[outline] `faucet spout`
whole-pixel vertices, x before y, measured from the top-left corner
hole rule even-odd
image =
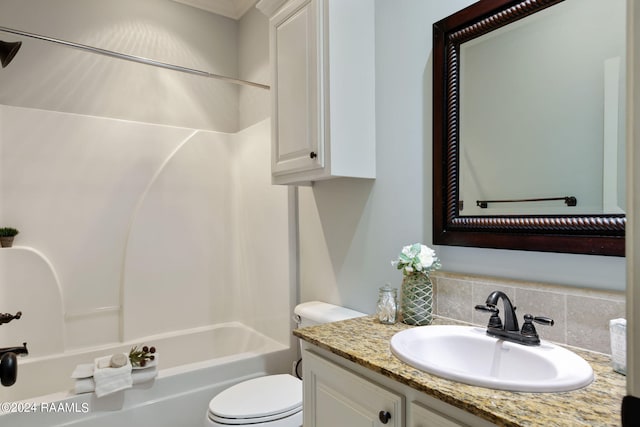
[[[0,348],[0,358],[6,354],[9,353],[13,353],[17,355],[20,355],[25,356],[29,354],[27,347],[27,343],[25,342],[22,346],[8,347],[4,348]]]
[[[551,318],[526,314],[524,317],[524,323],[521,330],[519,329],[517,317],[515,312],[516,308],[512,304],[507,295],[500,291],[493,291],[487,298],[484,305],[476,305],[475,309],[479,311],[486,312],[491,314],[487,328],[487,335],[525,345],[540,345],[540,340],[534,326],[533,322],[545,325],[551,326],[555,323]],[[504,322],[500,319],[499,314],[500,310],[496,306],[500,300],[502,300],[504,312]]]
[[[519,332],[519,327],[517,317],[515,311],[516,309],[511,302],[507,295],[501,291],[493,291],[487,298],[485,304],[489,307],[495,307],[498,303],[499,300],[502,300],[504,311],[504,325],[503,329],[508,332]]]
[[[16,383],[18,365],[17,358],[17,354],[27,355],[28,351],[25,342],[22,347],[14,347],[0,348],[0,383],[6,387],[11,386]]]

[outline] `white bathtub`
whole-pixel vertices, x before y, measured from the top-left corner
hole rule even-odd
[[[269,373],[286,372],[291,365],[291,353],[289,347],[275,341],[239,323],[234,322],[149,337],[133,342],[52,356],[36,358],[18,358],[18,381],[13,387],[0,387],[0,426],[25,427],[48,426],[73,426],[110,427],[115,425],[201,427],[205,416],[208,401],[222,390],[242,380]],[[70,376],[76,364],[92,362],[95,357],[128,351],[134,345],[154,345],[159,355],[159,376],[151,383],[136,385],[131,389],[98,399],[93,393],[76,395],[72,392],[74,383]],[[18,412],[1,412],[8,408]]]

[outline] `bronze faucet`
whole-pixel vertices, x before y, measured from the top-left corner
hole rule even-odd
[[[540,345],[540,340],[533,322],[550,326],[554,324],[553,319],[547,317],[537,316],[535,317],[529,314],[524,315],[524,323],[521,330],[519,327],[517,317],[515,312],[516,308],[511,302],[507,295],[500,291],[494,291],[488,296],[484,305],[476,305],[475,309],[479,311],[489,312],[491,315],[487,328],[487,335],[525,345]],[[504,323],[499,316],[499,309],[496,307],[499,300],[502,300],[504,311]]]

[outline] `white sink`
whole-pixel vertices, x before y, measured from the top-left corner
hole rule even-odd
[[[585,360],[576,354],[562,347],[543,341],[540,346],[527,346],[488,336],[485,329],[476,327],[442,325],[431,325],[408,329],[395,334],[391,339],[391,351],[402,361],[414,367],[438,376],[472,385],[503,390],[527,392],[559,392],[579,389],[593,382],[593,370]]]

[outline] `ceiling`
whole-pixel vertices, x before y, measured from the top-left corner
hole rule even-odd
[[[257,0],[172,0],[181,3],[210,12],[234,19],[239,20],[250,7],[254,6]]]

